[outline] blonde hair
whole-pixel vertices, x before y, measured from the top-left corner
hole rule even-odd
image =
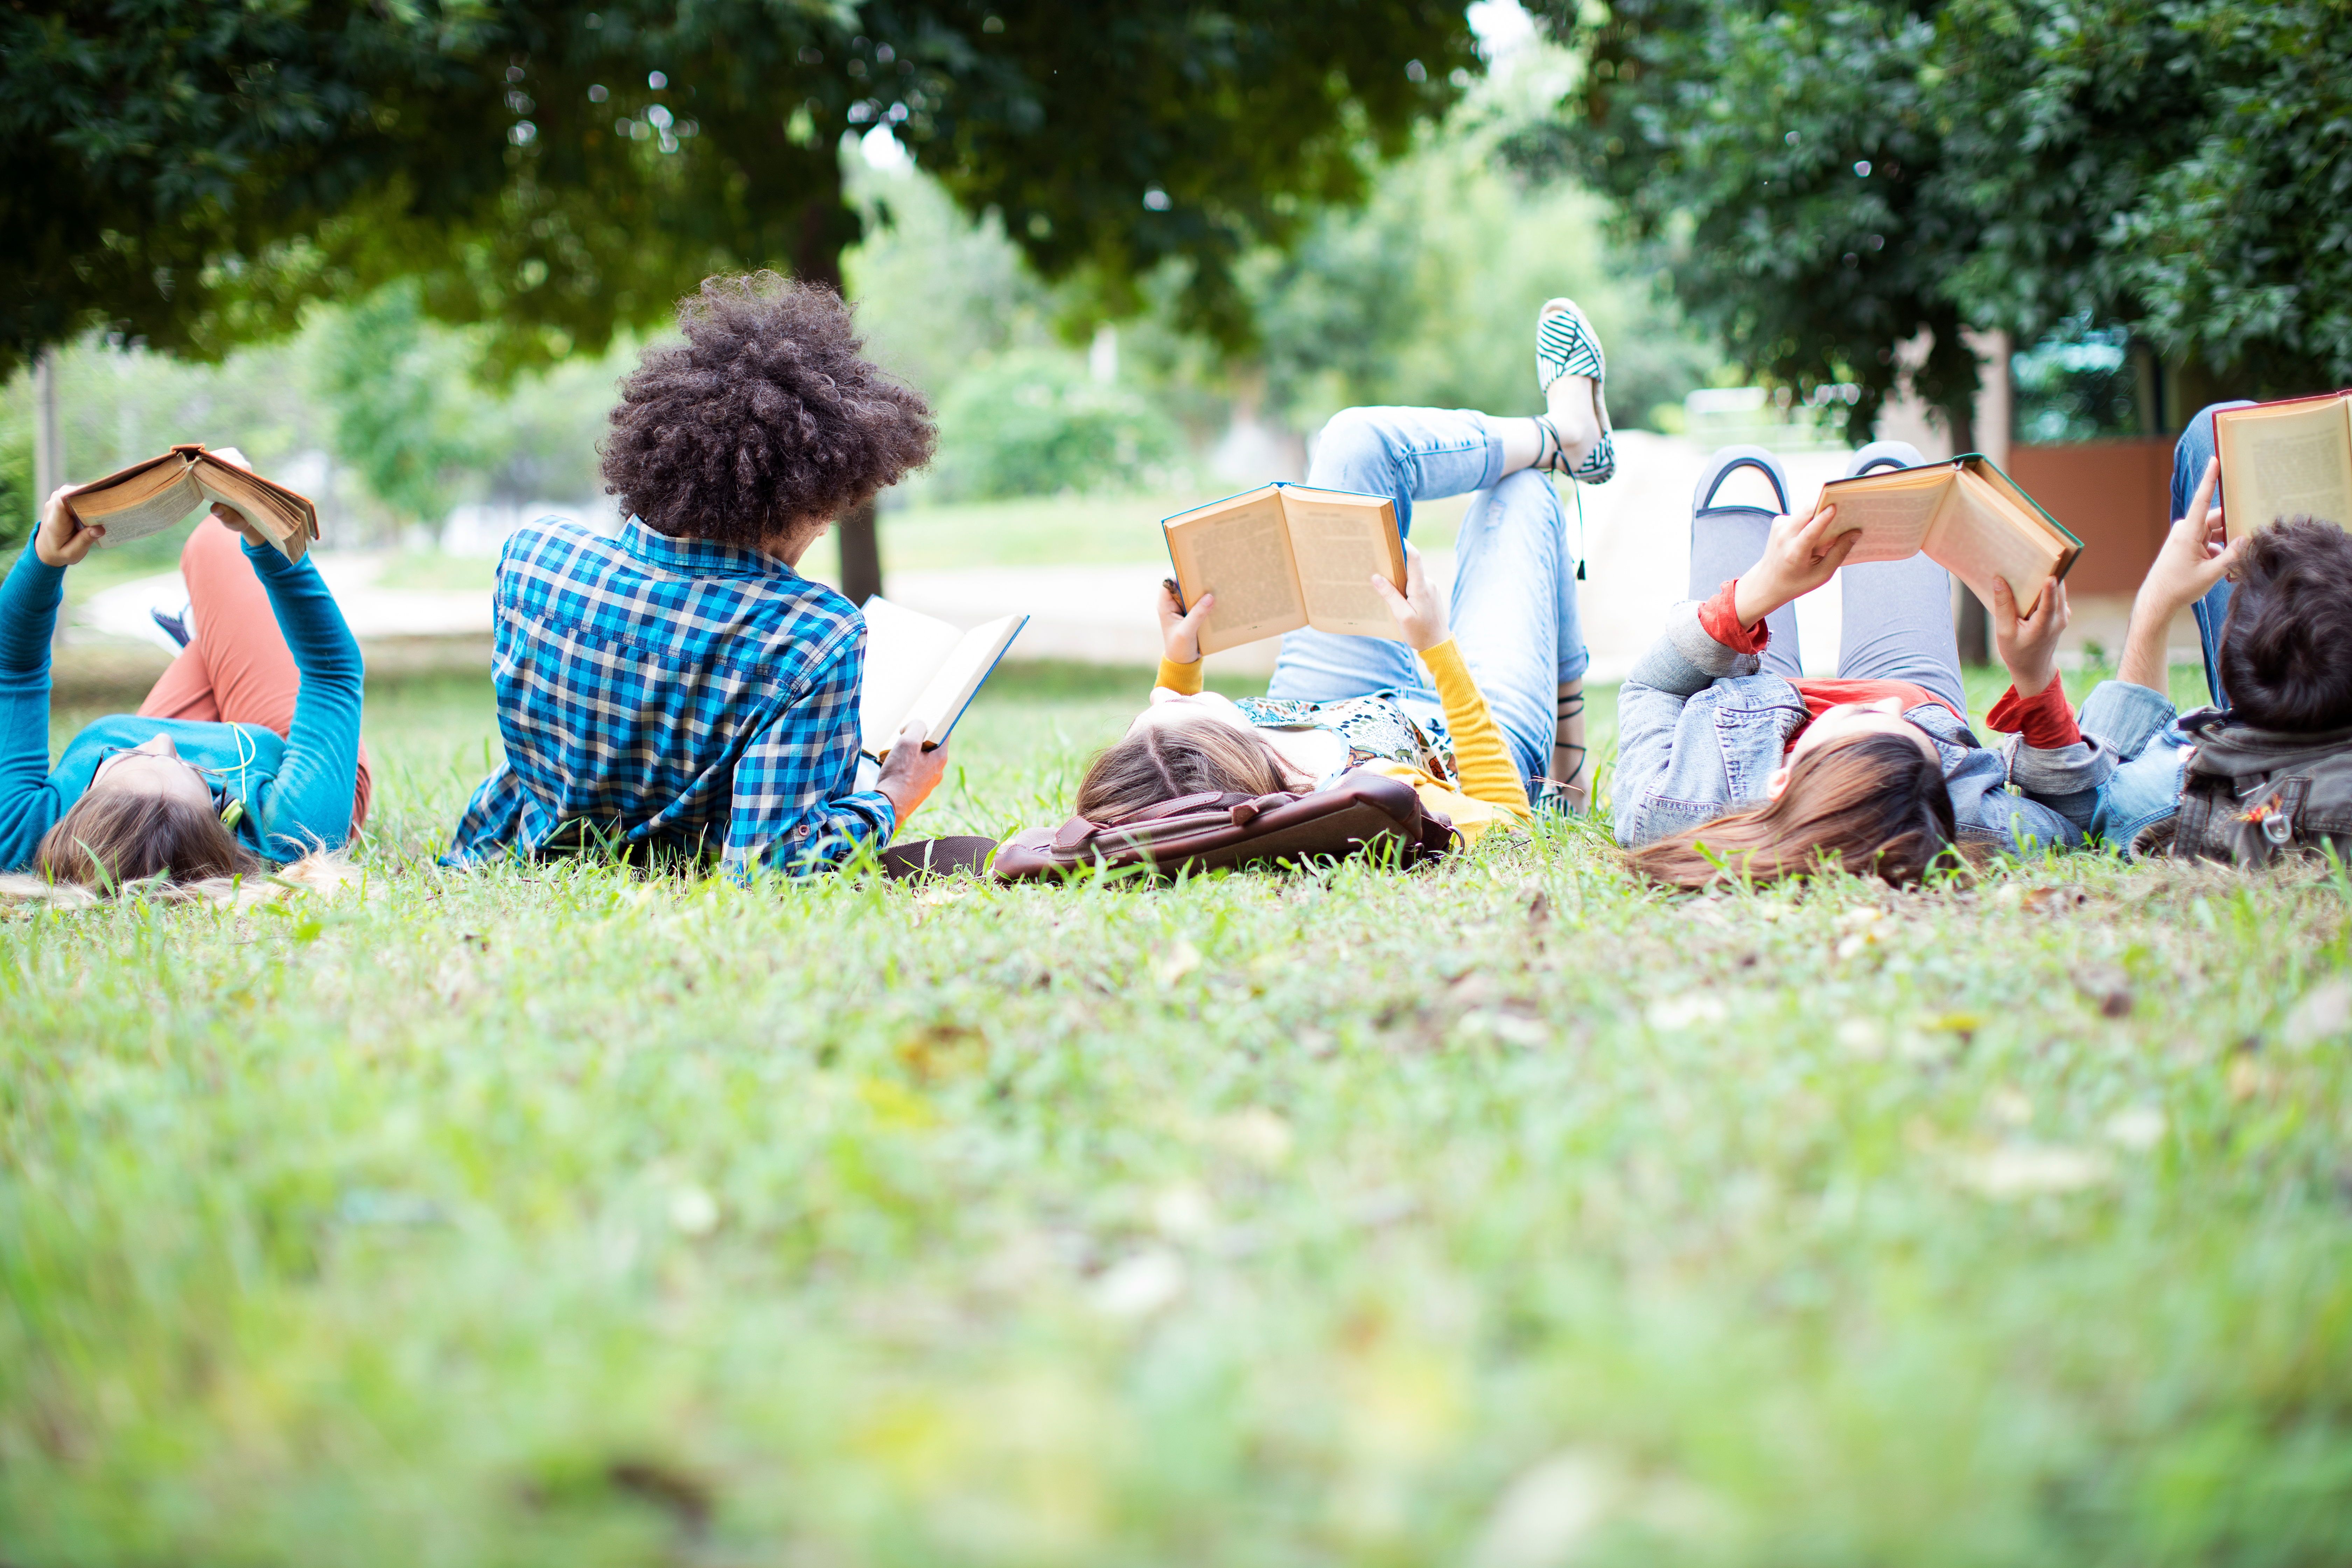
[[[1269,742],[1255,732],[1208,718],[1188,718],[1136,730],[1095,757],[1080,784],[1075,808],[1078,816],[1095,823],[1115,823],[1163,802],[1202,793],[1270,794],[1289,788],[1286,770]]]

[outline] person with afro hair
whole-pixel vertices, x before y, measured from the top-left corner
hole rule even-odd
[[[944,746],[925,752],[919,725],[899,735],[872,789],[856,787],[866,626],[856,606],[795,568],[833,520],[929,460],[936,431],[924,397],[865,359],[849,309],[834,291],[763,273],[709,279],[677,306],[678,340],[650,346],[624,384],[603,451],[603,475],[626,521],[615,538],[552,518],[517,531],[498,564],[495,678],[504,760],[471,797],[444,863],[461,866],[599,848],[635,859],[720,858],[739,877],[764,868],[797,875],[839,864],[862,844],[885,842],[935,787],[947,764]]]

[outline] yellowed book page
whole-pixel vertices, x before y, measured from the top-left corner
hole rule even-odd
[[[2021,616],[2032,614],[2066,553],[2066,545],[1990,483],[1974,474],[1962,474],[1953,505],[1927,542],[1927,553],[1955,574],[1990,609],[1994,603],[1994,579],[2009,583]]]
[[[223,505],[238,513],[291,560],[300,560],[315,531],[315,511],[305,498],[251,473],[234,461],[223,461],[221,454],[207,454],[197,458],[189,473],[206,502]]]
[[[1187,605],[1212,593],[1218,601],[1202,625],[1199,641],[1204,654],[1241,646],[1307,625],[1278,487],[1270,486],[1170,520],[1166,525],[1171,555]]]
[[[2224,411],[2216,416],[2217,444],[2221,465],[2227,534],[2232,541],[2290,516],[2306,514],[2352,528],[2352,415],[2344,397],[2283,406]]]
[[[86,525],[105,527],[104,546],[117,545],[150,536],[174,526],[203,504],[203,494],[188,472],[189,463],[174,456],[79,487],[68,497],[75,515]]]
[[[1825,484],[1821,500],[1837,507],[1837,515],[1832,526],[1837,535],[1858,531],[1864,536],[1845,560],[1850,564],[1907,560],[1921,550],[1955,484],[1955,472],[1948,466],[1888,471]]]
[[[1402,591],[1404,557],[1392,504],[1386,499],[1295,486],[1283,489],[1281,495],[1309,626],[1334,634],[1393,637],[1398,634],[1394,619],[1370,581],[1376,573]]]

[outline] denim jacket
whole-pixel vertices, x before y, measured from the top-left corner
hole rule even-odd
[[[2120,759],[2109,778],[2099,788],[2090,826],[2095,838],[2137,855],[2162,849],[2179,809],[2186,761],[2196,746],[2168,697],[2137,684],[2107,679],[2093,690],[2082,707],[2079,722],[2086,736],[2095,735]]]
[[[1626,847],[1643,844],[1767,801],[1769,775],[1781,764],[1789,741],[1810,717],[1801,693],[1780,676],[1761,674],[1759,656],[1734,652],[1702,629],[1696,601],[1677,605],[1664,634],[1641,658],[1620,692],[1617,765],[1612,792],[1617,837]],[[2029,748],[2011,736],[1999,751],[1982,746],[1964,722],[1939,703],[1911,708],[1904,716],[1937,742],[1962,839],[2017,853],[2082,844],[2118,753],[2085,731],[2084,741],[2055,751]]]

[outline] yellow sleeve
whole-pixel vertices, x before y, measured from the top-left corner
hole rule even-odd
[[[1155,682],[1156,687],[1169,689],[1180,695],[1198,694],[1203,689],[1203,662],[1198,659],[1189,664],[1176,664],[1163,658],[1160,664]]]
[[[1461,793],[1475,800],[1500,807],[1520,817],[1531,815],[1528,799],[1507,744],[1454,641],[1451,638],[1420,653],[1438,692],[1452,737]]]

